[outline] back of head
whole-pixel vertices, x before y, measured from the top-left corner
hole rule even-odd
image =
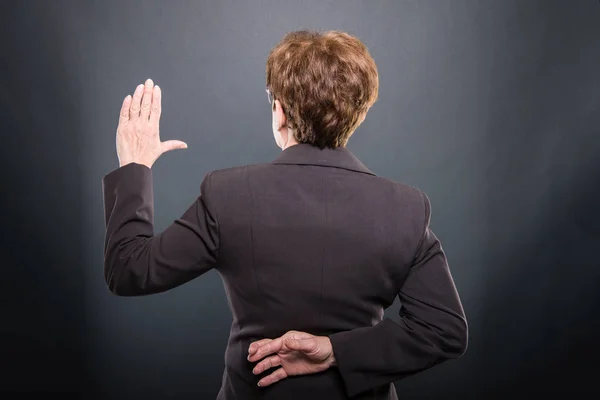
[[[293,130],[297,142],[311,144],[320,148],[334,148],[346,145],[348,139],[365,118],[368,110],[376,101],[378,93],[378,74],[376,64],[363,43],[355,37],[347,33],[339,31],[329,31],[322,33],[310,31],[298,31],[289,33],[270,52],[266,66],[266,83],[274,98],[280,101],[288,122],[288,127]]]

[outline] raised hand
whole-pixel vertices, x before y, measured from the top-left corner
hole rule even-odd
[[[149,169],[163,153],[171,150],[187,148],[187,144],[179,140],[160,141],[159,126],[161,111],[161,89],[153,83],[152,79],[147,79],[144,85],[138,85],[133,96],[129,95],[124,99],[121,110],[117,129],[116,144],[120,167],[132,163],[145,164]]]
[[[258,386],[268,386],[289,376],[312,374],[326,370],[336,363],[330,339],[326,336],[315,336],[305,332],[289,331],[282,336],[274,339],[264,339],[250,343],[248,360],[254,362],[269,356],[257,364],[253,370],[253,374],[259,374],[268,369],[281,366],[272,373],[259,381]]]

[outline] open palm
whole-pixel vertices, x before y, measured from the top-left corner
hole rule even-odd
[[[160,141],[159,128],[162,107],[161,103],[162,97],[161,89],[151,79],[147,79],[145,83],[138,85],[133,95],[129,95],[123,100],[118,123],[116,140],[117,153],[121,167],[130,163],[141,164],[151,168],[155,161],[164,153],[171,150],[187,148],[187,144],[178,140],[169,140],[164,142]]]

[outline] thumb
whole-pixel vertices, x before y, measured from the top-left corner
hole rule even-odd
[[[168,141],[162,142],[162,148],[163,152],[180,149],[185,149],[188,147],[186,143],[178,140],[170,140]]]
[[[315,351],[316,347],[316,342],[313,338],[301,339],[293,339],[289,338],[291,339],[287,339],[286,344],[287,347],[293,350],[300,351],[308,353]]]

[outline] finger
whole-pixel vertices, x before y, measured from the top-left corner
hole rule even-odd
[[[279,337],[259,347],[254,354],[251,354],[248,359],[250,361],[255,361],[261,359],[270,354],[276,353],[281,349],[283,341],[282,337]]]
[[[149,118],[152,99],[153,90],[154,84],[151,79],[147,79],[144,86],[143,95],[141,105],[140,117],[144,120],[148,120]]]
[[[317,342],[314,338],[304,339],[293,339],[289,338],[284,343],[287,348],[297,351],[301,351],[305,353],[312,353],[317,351]]]
[[[120,113],[119,124],[124,123],[126,123],[129,119],[130,108],[131,100],[132,99],[131,95],[127,95],[122,104],[122,107]]]
[[[312,338],[315,336],[313,335],[305,332],[297,331],[289,331],[284,335],[282,336],[289,337],[295,339],[299,339]]]
[[[248,350],[249,354],[251,354],[257,350],[260,347],[267,343],[271,342],[274,339],[266,338],[251,343]]]
[[[296,339],[313,338],[314,336],[308,333],[293,330],[287,332],[279,338],[273,339],[263,339],[256,342],[251,343],[249,349],[249,353],[248,360],[253,362],[254,361],[261,359],[267,355],[272,354],[270,353],[281,351],[282,345],[284,340],[289,337],[296,338]],[[269,347],[265,348],[266,344],[273,342],[273,341],[277,341],[275,350],[271,350]],[[259,349],[261,350],[259,355]]]
[[[162,95],[160,87],[157,85],[153,88],[152,101],[150,115],[150,121],[155,124],[159,123],[161,112],[161,99]]]
[[[282,362],[280,357],[278,356],[280,355],[273,355],[263,360],[254,367],[253,372],[255,374],[259,374],[271,368],[278,366],[280,366]]]
[[[129,119],[132,120],[136,120],[139,118],[140,112],[140,105],[143,92],[144,86],[140,84],[140,85],[137,86],[132,99],[131,103]]]
[[[283,368],[279,368],[271,374],[266,377],[262,378],[258,383],[258,386],[263,387],[268,386],[281,380],[288,377],[288,375],[284,369]]]
[[[186,143],[181,141],[175,140],[170,140],[161,143],[163,153],[166,152],[179,149],[185,149],[188,147]]]

